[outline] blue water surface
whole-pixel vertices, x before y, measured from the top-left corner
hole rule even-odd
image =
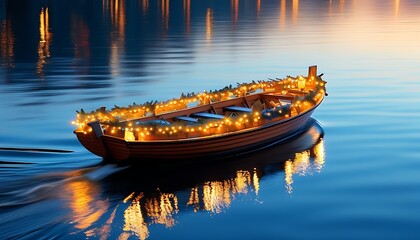
[[[90,1],[74,0],[28,1],[0,0],[0,239],[420,239],[420,233],[420,93],[420,2],[416,0],[279,0],[275,1],[245,0],[200,1],[194,0],[94,0]],[[181,93],[217,89],[240,82],[306,74],[309,65],[316,65],[326,81],[329,94],[299,135],[289,141],[261,151],[220,162],[171,167],[137,167],[106,164],[81,146],[73,133],[76,110],[92,111],[102,106],[111,107],[179,97]]]

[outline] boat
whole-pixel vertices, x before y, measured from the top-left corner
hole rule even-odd
[[[326,96],[326,83],[322,78],[323,74],[317,75],[317,66],[309,66],[308,76],[302,76],[271,79],[239,84],[235,87],[229,86],[222,89],[208,92],[182,94],[179,98],[161,102],[149,102],[142,104],[134,103],[126,107],[116,106],[108,111],[104,106],[87,114],[83,109],[77,112],[77,117],[72,123],[78,127],[74,132],[82,145],[92,153],[105,159],[120,162],[131,161],[137,163],[173,163],[206,159],[217,159],[258,150],[289,139],[297,134]]]

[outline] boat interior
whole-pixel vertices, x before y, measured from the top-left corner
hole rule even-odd
[[[166,112],[153,116],[125,120],[120,122],[122,123],[135,122],[136,124],[149,123],[165,124],[169,125],[174,122],[184,122],[187,124],[193,124],[208,120],[222,120],[228,117],[234,117],[244,113],[249,114],[255,112],[260,112],[264,110],[271,109],[287,105],[291,106],[295,96],[304,95],[305,93],[301,91],[295,91],[286,95],[273,92],[269,92],[257,93],[218,102],[211,102],[208,104],[196,106],[181,110]]]

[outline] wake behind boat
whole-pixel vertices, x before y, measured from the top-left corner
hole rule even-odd
[[[286,140],[298,132],[322,101],[326,93],[325,86],[326,82],[322,80],[321,75],[317,76],[317,66],[310,66],[307,78],[302,76],[239,84],[234,88],[230,86],[220,90],[194,94],[182,94],[180,98],[158,103],[152,102],[139,105],[135,104],[125,107],[116,107],[108,111],[103,107],[88,114],[82,110],[77,114],[77,118],[73,123],[78,126],[74,132],[83,146],[91,152],[102,157],[122,161],[130,159],[142,162],[172,162],[208,158],[216,158],[250,151],[268,146],[274,142]]]

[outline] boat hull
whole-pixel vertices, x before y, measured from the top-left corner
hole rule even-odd
[[[280,142],[293,136],[306,122],[310,118],[316,107],[316,106],[310,110],[290,118],[275,122],[270,123],[266,125],[250,129],[210,137],[176,140],[146,141],[126,141],[122,139],[106,135],[96,138],[94,133],[75,132],[79,140],[84,147],[96,155],[119,162],[127,160],[135,160],[136,162],[153,163],[159,162],[166,163],[177,163],[181,161],[201,160],[207,158],[219,158],[231,155],[244,153],[270,146],[270,144]]]

